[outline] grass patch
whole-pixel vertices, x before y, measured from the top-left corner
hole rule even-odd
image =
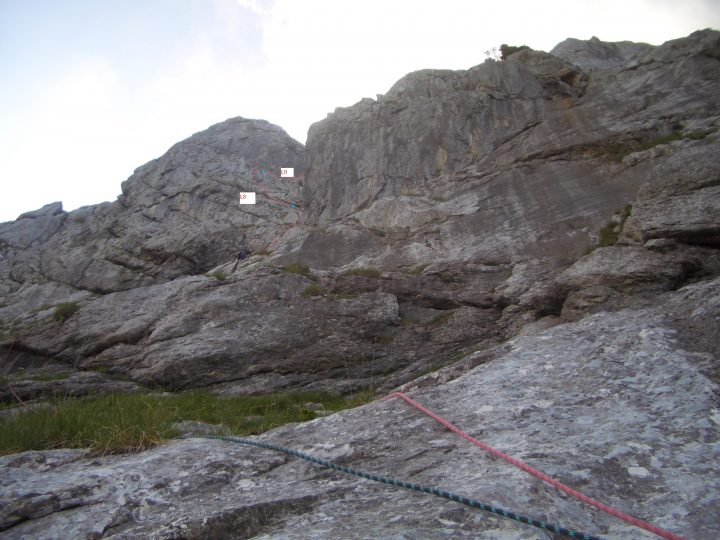
[[[377,278],[381,276],[381,273],[378,269],[370,267],[359,267],[345,271],[342,275],[351,276],[360,276]]]
[[[283,267],[282,266],[282,270],[289,273],[293,273],[302,275],[309,278],[312,277],[308,267],[300,262],[292,262]]]
[[[78,302],[66,302],[55,305],[52,317],[55,321],[63,323],[79,310]]]
[[[51,381],[64,380],[70,377],[69,373],[57,373],[55,374],[42,374],[36,375],[29,377],[29,380],[38,381],[42,381],[47,382]]]
[[[92,364],[94,365],[83,366],[83,370],[88,371],[93,371],[101,373],[105,373],[109,371],[111,368],[111,366],[104,364]]]
[[[599,231],[598,242],[598,247],[606,247],[615,245],[624,227],[624,225],[631,213],[632,209],[632,205],[628,204],[623,209],[620,214],[620,222],[618,223],[609,222]]]
[[[215,272],[208,274],[208,277],[212,277],[219,281],[224,281],[227,277],[226,273],[222,270],[216,270]]]
[[[414,320],[407,317],[401,317],[399,321],[399,325],[402,326],[409,326],[413,325],[417,323],[418,322]]]
[[[304,289],[301,293],[301,297],[306,297],[323,296],[326,292],[324,288],[316,284],[311,284]]]
[[[375,343],[385,345],[392,343],[394,339],[394,336],[390,335],[380,335],[375,338]]]
[[[452,312],[446,312],[448,313],[443,313],[433,318],[428,324],[432,326],[437,326],[442,325],[449,321],[452,318],[453,314]]]
[[[178,434],[172,427],[172,423],[186,420],[222,424],[226,433],[241,435],[257,434],[290,422],[298,422],[313,419],[316,414],[303,406],[308,402],[320,403],[328,411],[336,411],[357,406],[376,398],[372,388],[346,397],[326,392],[292,392],[255,396],[220,397],[204,391],[194,391],[170,395],[160,395],[133,393],[108,395],[97,398],[63,399],[52,402],[49,407],[31,410],[17,415],[0,418],[0,455],[29,450],[40,450],[58,448],[89,448],[97,454],[136,452],[151,448]]]

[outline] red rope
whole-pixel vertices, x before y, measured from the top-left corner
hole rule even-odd
[[[474,438],[462,430],[399,391],[395,392],[383,399],[398,397],[435,420],[464,439],[494,455],[531,474],[560,490],[580,500],[601,510],[606,513],[638,527],[642,528],[668,540],[685,540],[684,538],[606,505],[571,488],[554,479],[546,474]]]

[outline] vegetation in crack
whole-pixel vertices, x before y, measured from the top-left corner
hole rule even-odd
[[[621,210],[616,213],[613,219],[610,220],[605,226],[600,229],[598,236],[598,242],[597,247],[605,247],[612,246],[616,244],[627,220],[630,216],[632,211],[632,205],[628,204]]]
[[[217,270],[207,275],[209,276],[207,277],[212,277],[219,281],[224,281],[227,277],[226,273],[221,270]]]
[[[79,306],[78,302],[66,302],[55,305],[52,317],[57,322],[63,323],[79,310]]]
[[[360,276],[376,278],[381,277],[381,272],[377,268],[369,267],[358,267],[346,271],[341,275],[350,276]]]
[[[323,296],[326,294],[326,290],[320,286],[316,284],[311,284],[306,287],[301,293],[301,297],[306,297]]]

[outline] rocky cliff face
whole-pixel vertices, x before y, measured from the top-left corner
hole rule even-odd
[[[611,500],[634,505],[633,512],[694,538],[716,538],[718,474],[709,469],[718,432],[718,281],[720,273],[720,32],[705,30],[660,46],[567,39],[549,53],[527,50],[462,71],[427,70],[406,75],[385,94],[336,111],[311,127],[305,148],[270,123],[238,118],[221,123],[174,146],[166,155],[136,170],[117,201],[66,213],[57,202],[0,226],[0,354],[16,361],[13,389],[0,392],[3,401],[60,393],[80,395],[154,386],[175,390],[203,386],[220,393],[244,394],[294,388],[348,391],[372,386],[384,391],[408,382],[429,403],[516,454],[538,455],[549,470],[578,485],[593,479]],[[73,450],[5,457],[0,464],[9,475],[1,493],[10,508],[1,516],[9,538],[75,527],[73,536],[196,538],[220,535],[242,522],[251,537],[350,537],[386,517],[374,536],[471,537],[543,537],[440,503],[387,492],[323,473],[310,488],[314,470],[256,451],[271,467],[247,464],[241,475],[232,464],[249,451],[203,441],[182,441],[139,457],[110,458],[92,463]],[[422,421],[395,405],[375,405],[267,434],[267,438],[385,473],[395,471],[428,483],[451,483],[475,494],[477,455],[454,440],[420,429]],[[486,499],[524,501],[535,512],[586,524],[614,538],[639,538],[643,534],[589,513],[541,489],[526,493],[488,465]],[[157,478],[178,475],[193,454],[210,456],[193,466],[195,476],[219,479],[217,485],[164,484]],[[49,502],[68,493],[76,511],[57,513]],[[239,191],[257,191],[258,205],[238,205]],[[68,378],[40,384],[33,373],[65,373]],[[339,519],[341,498],[354,504],[353,519]],[[127,489],[110,488],[108,476],[127,475]],[[298,179],[280,178],[279,168],[293,166]],[[221,504],[246,497],[254,489],[252,503]],[[168,464],[144,473],[145,461]],[[235,266],[239,249],[251,254]],[[428,505],[416,513],[408,501]],[[421,374],[448,366],[411,384]]]

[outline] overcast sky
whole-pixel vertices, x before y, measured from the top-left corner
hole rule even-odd
[[[304,144],[308,127],[335,109],[386,92],[397,79],[412,71],[425,68],[467,69],[484,61],[486,51],[503,43],[524,44],[546,52],[567,37],[587,39],[594,35],[605,41],[630,40],[658,44],[707,27],[720,28],[720,0],[591,0],[529,1],[441,0],[0,0],[0,221],[15,219],[19,214],[60,199],[66,210],[117,198],[121,183],[139,166],[163,153],[174,143],[229,117],[263,118],[282,127],[292,136]]]

